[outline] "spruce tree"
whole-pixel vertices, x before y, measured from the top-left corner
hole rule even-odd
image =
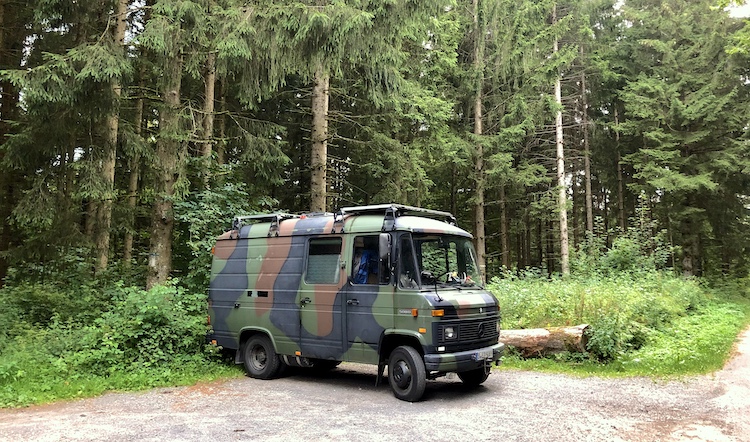
[[[681,269],[686,276],[702,274],[710,223],[709,214],[716,209],[716,202],[723,199],[731,178],[747,168],[748,151],[746,144],[733,141],[744,132],[748,119],[745,88],[740,71],[726,52],[729,41],[730,19],[725,11],[715,8],[712,1],[670,0],[662,3],[649,0],[631,0],[624,7],[625,18],[633,25],[624,31],[624,41],[631,61],[627,68],[627,83],[621,93],[625,108],[625,121],[620,125],[626,133],[639,141],[640,149],[626,158],[635,169],[640,191],[660,206],[658,210],[673,225],[682,250]]]

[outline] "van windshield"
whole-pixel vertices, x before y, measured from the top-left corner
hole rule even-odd
[[[427,234],[413,234],[413,250],[419,271],[415,273],[419,276],[421,286],[426,287],[430,286],[443,287],[459,287],[482,286],[482,281],[477,264],[474,248],[470,238],[458,236]]]

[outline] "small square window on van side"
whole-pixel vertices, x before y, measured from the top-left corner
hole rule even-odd
[[[309,284],[335,284],[339,282],[340,272],[340,265],[342,241],[341,238],[318,238],[320,239],[310,239],[307,260],[305,282]]]

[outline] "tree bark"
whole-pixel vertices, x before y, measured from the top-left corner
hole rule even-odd
[[[617,127],[615,130],[617,157],[617,175],[618,197],[618,215],[619,225],[622,232],[625,232],[627,228],[624,204],[624,182],[620,149],[620,137],[619,130]],[[619,125],[619,117],[616,105],[614,111],[615,125]]]
[[[328,124],[329,90],[330,75],[320,66],[315,72],[312,95],[312,124],[311,139],[312,143],[311,158],[311,196],[310,211],[315,212],[326,212],[326,188],[327,179],[326,175],[327,157]]]
[[[594,229],[593,204],[591,167],[590,156],[591,156],[589,134],[588,107],[586,80],[586,72],[582,69],[581,76],[581,101],[582,105],[581,118],[581,123],[583,131],[584,155],[585,194],[586,224],[586,239],[592,236]],[[583,46],[580,47],[581,59],[585,57]]]
[[[147,284],[148,288],[166,282],[172,268],[172,235],[174,224],[173,199],[174,193],[174,187],[181,171],[179,165],[180,97],[182,65],[182,57],[178,54],[166,57],[164,69],[165,81],[162,92],[163,96],[163,104],[160,112],[159,125],[159,135],[156,145],[155,186],[156,196],[153,208]]]
[[[226,143],[225,139],[226,133],[226,121],[225,114],[227,109],[225,87],[226,83],[224,79],[219,78],[218,80],[219,93],[218,91],[219,99],[219,113],[217,116],[217,135],[218,141],[216,144],[217,158],[217,162],[220,166],[226,163]]]
[[[482,279],[486,281],[486,245],[485,222],[485,185],[484,154],[482,142],[477,141],[476,145],[474,171],[475,190],[474,205],[474,232],[477,257]],[[476,85],[474,103],[474,135],[479,136],[483,135],[483,115],[482,106],[484,81],[483,70],[484,44],[484,36],[481,32],[479,18],[479,0],[473,0],[473,21],[475,38],[474,53],[474,66],[476,78]]]
[[[586,348],[588,340],[585,332],[589,326],[585,324],[569,327],[556,327],[532,329],[508,330],[501,330],[499,341],[507,345],[514,347],[520,350],[523,357],[535,357],[560,353],[565,351],[570,352],[586,352]]]
[[[565,166],[563,136],[562,104],[561,91],[561,80],[559,72],[555,80],[555,99],[558,106],[556,117],[556,136],[557,170],[558,204],[559,211],[560,245],[561,271],[564,277],[570,274],[569,263],[568,227],[567,218],[567,187],[565,181]],[[557,54],[559,44],[556,37],[553,44],[553,52]],[[553,10],[553,23],[557,23],[556,6]]]
[[[547,235],[545,255],[545,259],[547,267],[548,274],[551,275],[555,272],[556,268],[554,243],[555,239],[554,234],[555,229],[554,222],[550,219],[547,223],[546,235]]]
[[[136,152],[130,160],[130,171],[128,187],[128,205],[129,227],[126,231],[124,239],[124,244],[123,259],[125,267],[130,267],[133,255],[134,236],[135,226],[135,212],[137,205],[138,182],[140,177],[140,154]],[[136,103],[136,110],[134,120],[136,135],[140,138],[142,137],[144,106],[144,100],[141,93]],[[141,71],[139,80],[140,86],[139,90],[144,91],[144,80],[145,72]]]
[[[95,231],[95,245],[97,252],[97,271],[105,270],[108,264],[110,244],[110,233],[113,202],[115,195],[114,182],[117,144],[119,128],[119,103],[122,87],[120,79],[115,79],[110,82],[110,90],[113,102],[113,107],[107,118],[104,150],[102,155],[100,172],[105,191],[100,202],[96,206],[97,217]],[[113,38],[119,51],[124,51],[123,47],[127,23],[128,0],[118,0],[115,15],[116,23]]]
[[[203,144],[201,154],[204,160],[204,184],[208,186],[210,178],[210,161],[213,149],[214,122],[215,118],[215,102],[216,68],[216,52],[210,52],[207,57],[206,63],[205,84],[205,98],[203,110]]]
[[[0,289],[4,286],[9,266],[9,261],[5,254],[10,249],[11,231],[10,218],[13,206],[12,199],[12,181],[7,170],[0,170],[0,277]],[[4,143],[8,134],[8,126],[6,122],[11,119],[10,113],[15,111],[15,103],[11,103],[13,95],[10,82],[2,81],[0,85],[2,92],[0,96],[0,145]],[[6,25],[5,0],[0,0],[0,69],[9,68],[6,45],[8,29]],[[0,168],[6,151],[0,148]]]
[[[500,198],[500,225],[501,251],[502,257],[501,262],[505,270],[510,269],[511,265],[510,259],[511,257],[509,245],[508,230],[508,223],[507,210],[505,185],[504,184],[500,186],[499,194]]]
[[[15,184],[20,178],[19,173],[11,169],[1,168],[0,173],[0,289],[4,286],[10,264],[8,257],[4,252],[9,252],[17,241],[13,241],[15,236],[11,220],[12,212],[16,202],[16,188]],[[0,4],[0,69],[19,69],[21,59],[20,50],[13,51],[13,47],[21,47],[25,35],[18,35],[13,32],[13,28],[18,29],[17,18],[13,7],[3,0]],[[0,145],[4,144],[12,130],[9,122],[17,119],[18,110],[19,92],[10,81],[0,81],[0,86],[2,93],[0,97]],[[0,168],[5,155],[5,150],[0,148]]]
[[[683,277],[688,278],[696,276],[700,276],[700,234],[696,233],[699,222],[689,217],[681,222],[682,246],[682,263]]]

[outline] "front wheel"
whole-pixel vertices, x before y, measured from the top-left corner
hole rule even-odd
[[[484,366],[479,368],[472,370],[457,373],[459,377],[464,384],[468,386],[478,386],[486,381],[490,373],[490,366]]]
[[[263,335],[257,335],[249,338],[243,349],[243,361],[246,372],[253,378],[264,379],[270,379],[274,377],[279,373],[281,362],[269,338]]]
[[[418,351],[409,346],[399,346],[391,353],[388,364],[388,374],[389,382],[394,394],[398,399],[410,402],[418,401],[422,396],[426,387],[426,370],[424,362]]]

